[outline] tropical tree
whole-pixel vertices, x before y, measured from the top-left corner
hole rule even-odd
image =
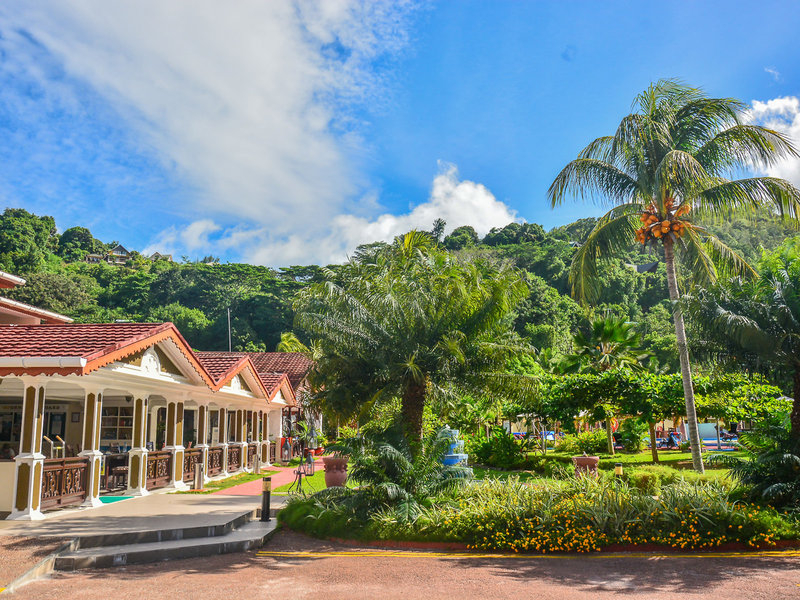
[[[400,397],[404,425],[411,441],[421,438],[423,407],[434,396],[456,398],[484,393],[500,398],[517,398],[531,391],[535,378],[507,372],[506,361],[522,348],[511,332],[511,311],[527,295],[527,287],[518,273],[511,268],[462,260],[438,249],[426,232],[410,232],[376,254],[373,262],[352,261],[335,271],[325,270],[325,281],[302,290],[296,299],[297,325],[319,343],[322,353],[313,370],[318,387],[315,400],[343,416],[352,416],[378,402]]]
[[[703,472],[692,380],[683,315],[676,303],[680,296],[675,255],[684,260],[692,281],[710,285],[721,273],[754,274],[744,259],[689,217],[725,217],[732,212],[751,211],[770,205],[788,219],[797,220],[800,209],[800,192],[788,182],[771,176],[729,180],[730,174],[753,163],[769,165],[788,156],[799,156],[791,142],[778,132],[745,122],[746,105],[731,98],[710,98],[700,90],[673,80],[660,80],[635,98],[632,114],[625,116],[614,134],[595,139],[557,175],[548,192],[553,208],[562,203],[567,195],[589,196],[612,207],[598,222],[573,259],[570,276],[573,293],[581,302],[588,303],[599,294],[598,260],[609,260],[617,253],[628,250],[634,241],[663,250],[679,355],[694,469]]]
[[[754,359],[751,364],[758,362],[758,366],[787,371],[791,377],[794,402],[790,420],[792,437],[800,443],[800,238],[793,238],[771,253],[765,253],[759,264],[761,276],[757,281],[748,281],[737,278],[719,284],[708,290],[701,290],[695,295],[684,298],[683,303],[696,325],[710,340],[723,342],[717,347],[720,351],[736,356],[738,360]]]
[[[591,321],[591,330],[588,336],[581,332],[576,333],[573,340],[574,352],[566,356],[560,368],[565,372],[583,372],[598,373],[623,369],[638,371],[643,370],[642,361],[646,360],[649,354],[640,350],[640,339],[634,328],[635,324],[611,315],[608,315]],[[613,409],[609,404],[605,416],[607,442],[609,454],[614,454],[614,445],[611,428],[611,420],[613,416]],[[600,396],[597,400],[603,400]]]

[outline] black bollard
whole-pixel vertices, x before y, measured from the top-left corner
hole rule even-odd
[[[270,515],[271,487],[271,476],[262,477],[262,497],[261,516],[260,520],[263,522],[267,522],[271,520]]]

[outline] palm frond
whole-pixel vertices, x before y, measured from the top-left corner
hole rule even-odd
[[[589,303],[599,295],[601,284],[599,280],[597,266],[598,260],[610,260],[615,253],[628,249],[634,240],[637,227],[639,223],[638,216],[643,209],[640,203],[629,203],[614,208],[600,218],[585,242],[577,251],[573,259],[569,277],[574,297],[583,304]]]

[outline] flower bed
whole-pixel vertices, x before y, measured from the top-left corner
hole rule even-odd
[[[291,527],[317,536],[355,539],[463,543],[471,549],[522,552],[588,552],[608,548],[652,547],[699,550],[742,544],[748,547],[770,547],[780,540],[798,539],[798,526],[795,520],[770,508],[734,501],[727,490],[714,484],[693,485],[682,482],[663,487],[658,497],[619,482],[587,478],[580,481],[541,485],[525,485],[516,480],[481,482],[433,500],[420,516],[410,520],[395,508],[388,506],[358,507],[358,514],[344,502],[314,496],[294,501],[280,513],[281,520]]]

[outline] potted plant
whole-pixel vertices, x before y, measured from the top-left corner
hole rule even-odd
[[[573,456],[572,459],[575,466],[575,473],[576,477],[589,474],[592,475],[598,475],[599,456],[589,456],[585,453],[581,456]]]
[[[344,487],[348,475],[347,473],[348,457],[343,455],[339,452],[334,452],[333,456],[327,456],[322,458],[324,466],[325,478],[326,487]]]

